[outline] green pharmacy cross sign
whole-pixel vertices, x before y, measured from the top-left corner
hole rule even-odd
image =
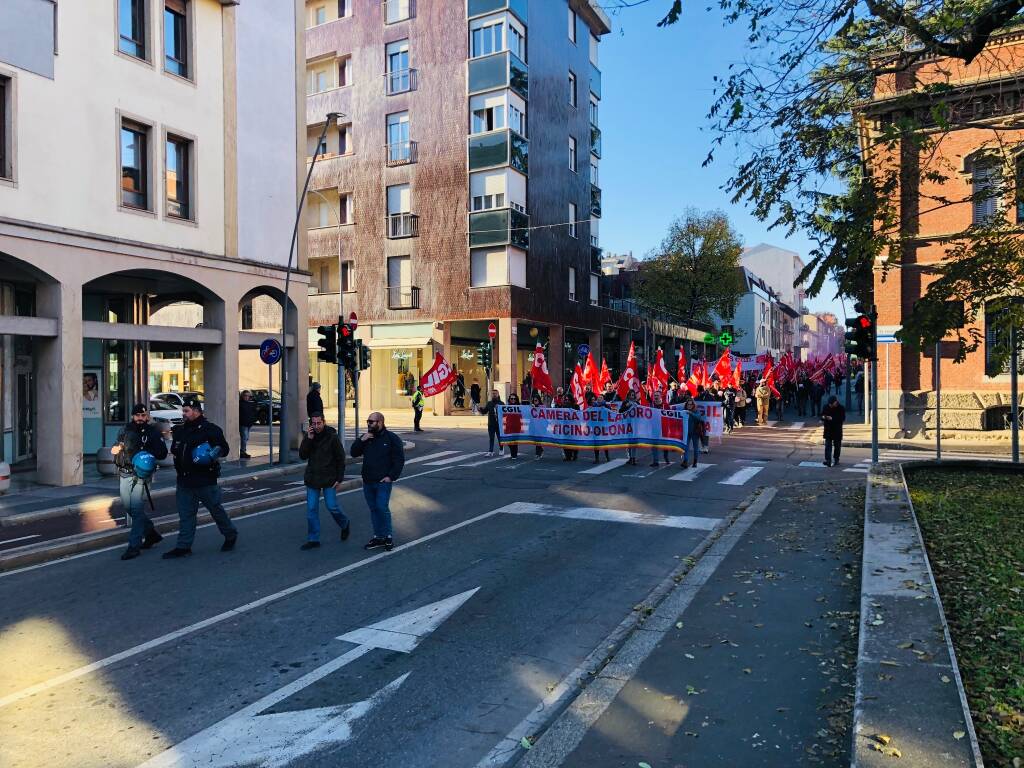
[[[704,335],[704,344],[713,344],[717,343],[723,346],[729,346],[733,343],[734,339],[731,333],[724,331],[717,338],[714,334],[708,333]]]

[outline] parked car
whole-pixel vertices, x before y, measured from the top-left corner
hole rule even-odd
[[[181,408],[184,404],[185,399],[190,398],[195,398],[202,402],[206,402],[202,392],[162,392],[153,395],[153,399],[164,402],[174,408]]]
[[[269,402],[271,399],[267,389],[252,389],[251,392],[257,408],[257,417],[260,424],[266,425],[268,422]],[[280,421],[281,401],[278,393],[273,393],[272,403],[273,413],[273,420],[275,423]]]
[[[182,411],[178,408],[174,407],[162,400],[152,399],[149,404],[151,420],[160,428],[162,432],[167,432],[174,426],[183,423],[184,419]]]

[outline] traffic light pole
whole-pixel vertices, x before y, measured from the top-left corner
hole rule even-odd
[[[940,355],[940,342],[935,343],[934,362],[934,372],[936,388],[936,459],[940,461],[942,457],[941,448],[941,378]]]
[[[345,417],[346,395],[345,382],[346,384],[345,368],[340,359],[337,362],[337,375],[338,397],[339,408],[338,419],[338,431],[342,443],[344,446],[345,434]],[[339,329],[343,322],[343,316],[339,314],[338,323]],[[339,282],[339,297],[341,293]]]
[[[878,427],[878,363],[877,357],[871,361],[871,370],[870,385],[871,393],[870,397],[871,401],[871,439],[872,463],[877,464],[879,460]]]

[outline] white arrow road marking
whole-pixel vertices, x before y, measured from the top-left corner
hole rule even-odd
[[[650,513],[642,513],[620,510],[585,507],[567,508],[531,503],[520,503],[515,509],[505,509],[507,514],[527,514],[606,522],[628,523],[689,529],[714,530],[721,521],[717,518],[709,518],[685,516],[669,516]]]
[[[235,768],[242,766],[264,768],[284,768],[297,760],[318,750],[340,746],[352,737],[351,725],[389,697],[402,685],[410,673],[401,676],[366,700],[352,704],[270,714],[260,714],[376,648],[408,653],[478,591],[478,587],[340,636],[338,639],[357,644],[355,648],[325,664],[144,763],[139,768]]]

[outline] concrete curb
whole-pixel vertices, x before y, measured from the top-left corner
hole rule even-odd
[[[975,442],[965,443],[944,439],[942,445],[944,451],[967,453],[986,453],[1006,451],[1008,456],[1010,449],[1010,442]],[[883,449],[900,450],[918,450],[924,452],[935,453],[935,441],[929,443],[886,440],[879,440],[879,447]],[[873,445],[870,440],[843,440],[843,447],[869,448]],[[824,445],[824,440],[818,437],[817,444]]]
[[[640,604],[639,611],[626,617],[569,676],[564,679],[521,723],[500,741],[475,768],[503,768],[514,765],[523,768],[556,768],[579,743],[587,731],[671,628],[724,556],[713,551],[726,545],[730,549],[774,498],[777,489],[768,488],[755,491],[735,508],[732,513],[683,560],[682,564],[652,590]],[[536,739],[533,747],[527,752],[522,745],[522,738]]]
[[[92,513],[109,513],[119,501],[118,496],[109,496],[95,501],[81,502],[0,517],[0,528],[10,527],[66,515],[78,515]],[[219,484],[223,487],[247,481],[259,480],[304,471],[305,463],[297,462],[288,465],[230,475],[220,479]],[[172,495],[175,491],[174,485],[151,490],[152,498],[160,498]],[[415,443],[408,441],[402,441],[406,451],[416,450]],[[360,459],[347,458],[348,465],[360,463]]]
[[[937,765],[960,768],[984,768],[945,617],[901,465],[888,462],[872,468],[868,475],[865,508],[860,624],[851,759],[852,768],[891,767],[895,749],[904,768],[932,768]],[[937,466],[948,467],[955,463],[934,462]]]

